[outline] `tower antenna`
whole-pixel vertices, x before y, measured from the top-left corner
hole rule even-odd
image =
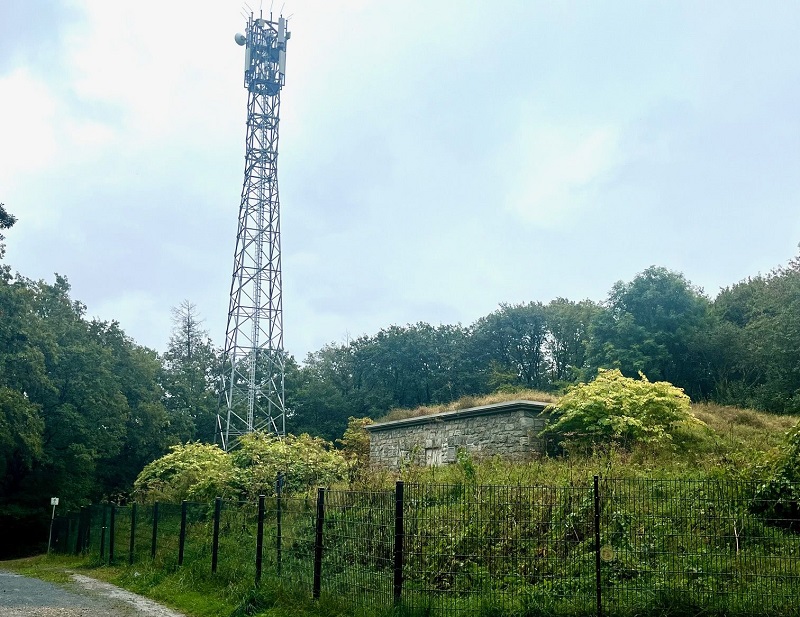
[[[258,430],[281,436],[285,435],[285,409],[284,388],[285,356],[283,345],[280,221],[277,168],[280,93],[285,81],[285,51],[289,36],[283,16],[275,22],[254,16],[251,9],[244,34],[235,34],[235,42],[245,48],[244,86],[248,90],[244,181],[241,196],[223,362],[220,404],[217,419],[217,433],[224,451],[235,447],[242,435]]]

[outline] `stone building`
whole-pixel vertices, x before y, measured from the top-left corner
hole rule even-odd
[[[500,455],[506,458],[525,459],[544,451],[544,443],[536,436],[543,430],[546,421],[542,413],[548,403],[520,400],[511,401],[459,410],[372,424],[366,427],[370,435],[370,461],[372,465],[396,470],[404,462],[413,462],[430,466],[456,462],[458,450],[462,448],[472,456],[485,456]]]

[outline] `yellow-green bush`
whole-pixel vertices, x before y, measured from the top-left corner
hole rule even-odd
[[[344,479],[347,474],[347,464],[341,453],[335,450],[330,442],[305,434],[298,436],[290,435],[280,438],[255,431],[242,437],[237,448],[228,454],[215,445],[195,443],[173,446],[170,453],[150,463],[141,471],[134,484],[134,496],[139,501],[208,501],[218,496],[230,499],[256,499],[260,494],[273,495],[277,474],[284,473],[286,491],[306,490],[318,485],[325,485]]]
[[[690,399],[682,390],[667,382],[650,382],[641,372],[639,380],[626,377],[618,370],[601,370],[592,382],[571,387],[559,401],[549,406],[546,411],[551,415],[552,421],[539,436],[546,438],[556,438],[570,444],[587,447],[602,444],[614,444],[630,447],[638,443],[651,443],[656,444],[672,441],[672,429],[679,426],[699,431],[707,430],[706,425],[692,414]]]
[[[194,442],[171,447],[171,452],[145,466],[134,481],[134,495],[138,501],[144,502],[163,501],[179,501],[183,499],[194,501],[207,501],[217,496],[232,497],[236,494],[235,481],[236,471],[230,457],[216,445]]]

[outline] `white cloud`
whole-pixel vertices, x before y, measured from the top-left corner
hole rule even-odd
[[[89,306],[88,311],[91,315],[106,321],[114,320],[120,322],[125,330],[140,333],[149,333],[152,340],[157,341],[167,341],[171,327],[169,311],[165,311],[161,301],[148,292],[136,290],[124,292],[116,296],[110,297],[94,306]],[[139,343],[146,344],[145,337],[141,336]]]
[[[505,202],[507,209],[525,221],[543,227],[552,227],[568,222],[583,209],[591,206],[591,199],[596,194],[595,185],[618,164],[619,157],[618,134],[614,128],[604,126],[581,130],[571,127],[552,127],[532,128],[529,124],[517,132],[517,142],[511,152],[512,160],[503,157],[506,162],[505,183],[508,188]]]
[[[106,124],[94,121],[86,121],[71,119],[65,124],[65,136],[70,143],[80,147],[94,149],[106,146],[113,142],[117,135],[115,128]]]
[[[54,158],[57,150],[57,138],[54,128],[54,122],[58,106],[52,93],[45,84],[35,78],[25,69],[18,69],[4,77],[0,77],[0,99],[4,107],[0,115],[0,184],[4,189],[9,190],[9,185],[21,174],[31,174],[48,166]]]
[[[165,3],[143,0],[132,10],[127,6],[102,0],[84,0],[85,23],[71,29],[67,36],[68,44],[65,49],[73,93],[83,102],[104,104],[121,112],[129,147],[144,146],[155,141],[165,142],[178,136],[201,144],[230,125],[225,119],[237,120],[237,94],[244,96],[240,75],[230,70],[233,63],[242,64],[242,50],[233,43],[233,35],[242,22],[233,4],[191,2],[184,0]],[[223,121],[209,123],[209,115]],[[219,88],[209,88],[210,83],[220,84]]]

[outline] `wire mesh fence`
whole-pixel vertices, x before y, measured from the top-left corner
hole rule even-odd
[[[395,498],[394,492],[348,491],[324,491],[324,518],[321,531],[323,536],[323,552],[318,574],[320,590],[341,597],[355,596],[363,598],[361,605],[372,609],[391,606],[393,601],[394,567]]]
[[[270,580],[304,592],[310,597],[335,596],[374,614],[399,604],[415,614],[450,615],[707,615],[770,615],[800,617],[800,520],[796,504],[778,504],[760,497],[756,484],[719,481],[596,479],[592,486],[501,486],[398,484],[393,491],[318,490],[317,494],[276,494],[255,503],[217,500],[213,503],[152,504],[123,506],[95,505],[53,521],[53,551],[84,553],[96,562],[135,563],[149,561],[154,567],[173,568],[188,564],[208,569],[222,580]]]
[[[626,480],[605,480],[600,492],[603,502],[601,531],[603,604],[610,606],[644,606],[654,610],[682,610],[688,613],[771,615],[800,615],[800,538],[793,527],[798,522],[766,513],[770,504],[758,498],[755,484],[712,481]]]
[[[405,530],[404,601],[415,609],[431,609],[438,614],[483,613],[510,614],[531,614],[540,609],[545,611],[558,604],[577,613],[591,614],[594,600],[594,581],[591,575],[593,547],[592,492],[588,487],[559,487],[410,485],[406,487],[406,526]]]

